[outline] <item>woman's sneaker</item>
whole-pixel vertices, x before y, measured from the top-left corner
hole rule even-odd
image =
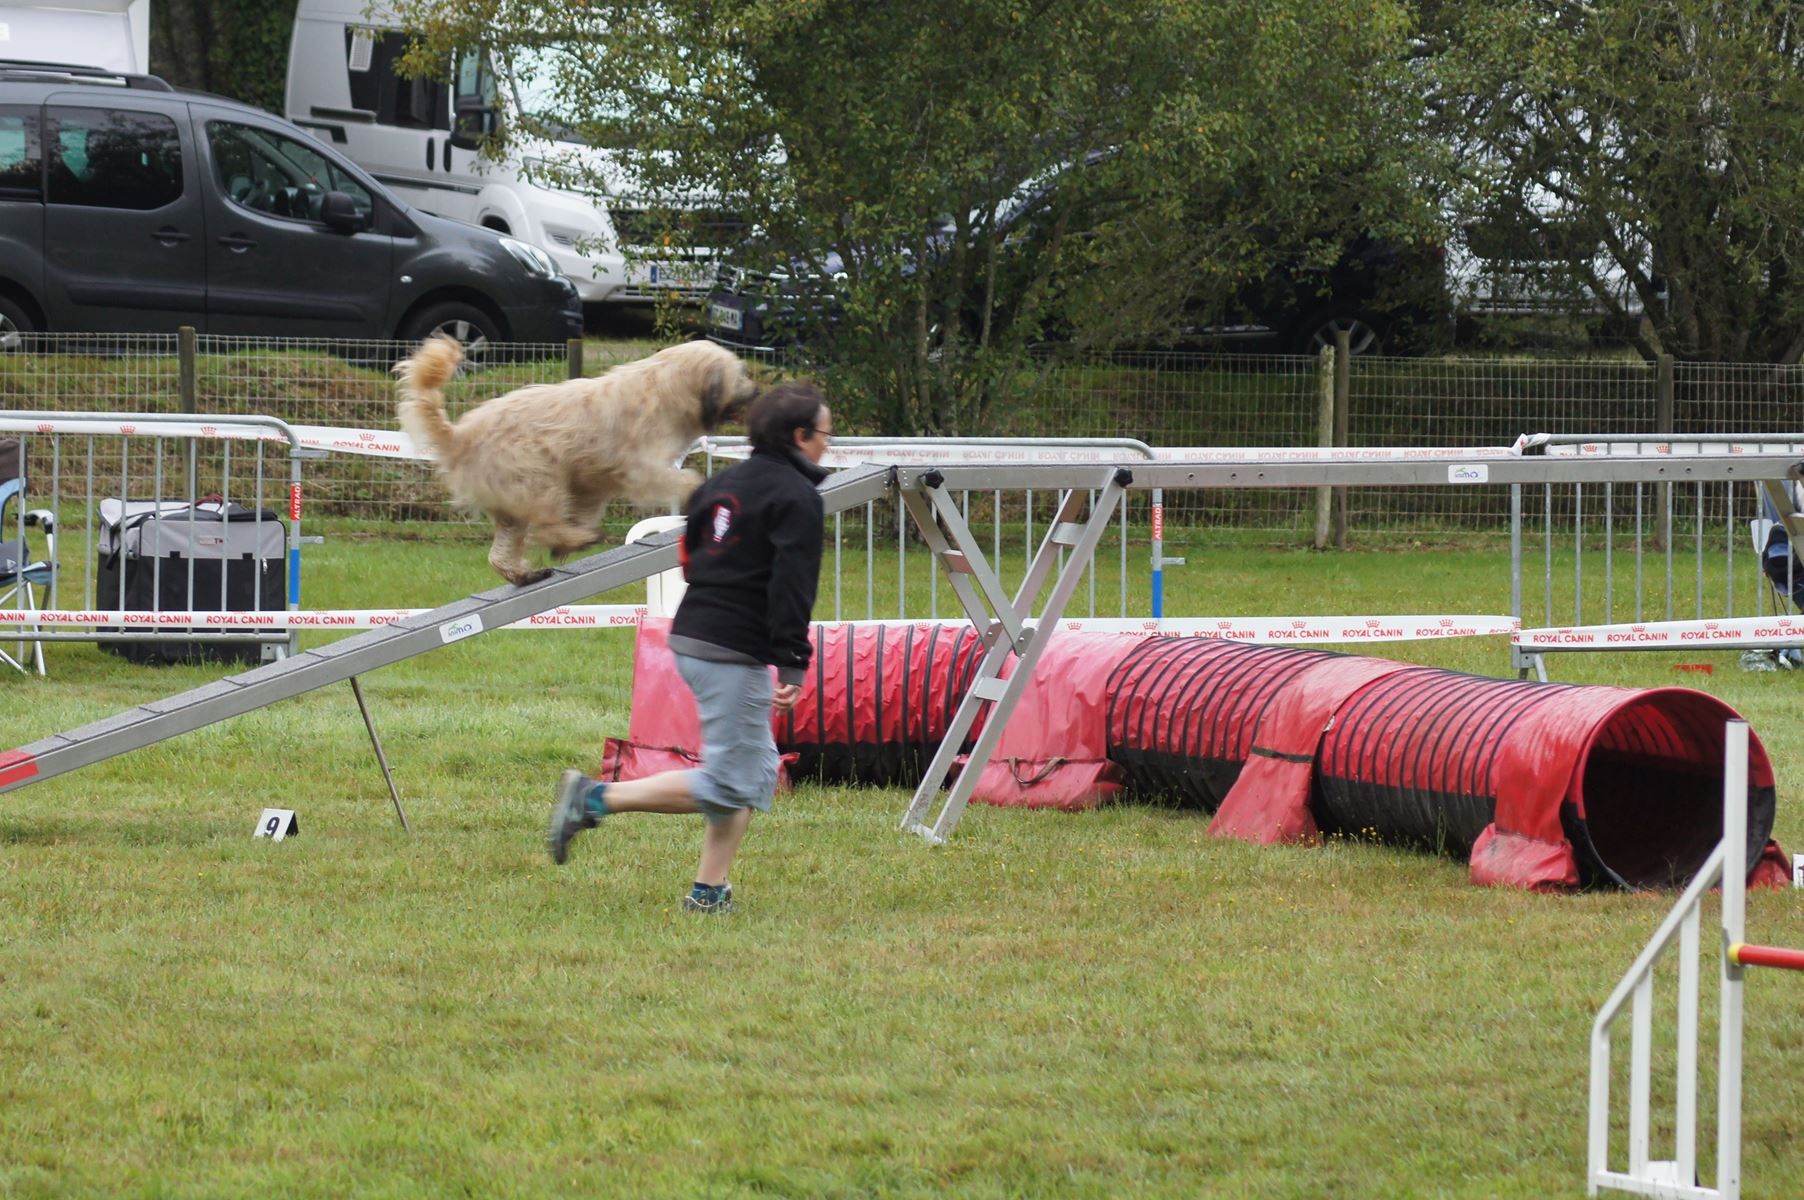
[[[547,839],[548,849],[553,862],[561,865],[567,861],[569,841],[581,830],[595,827],[600,819],[590,812],[587,800],[589,792],[597,785],[597,781],[576,769],[566,769],[562,775],[557,799],[551,809]]]
[[[736,912],[736,906],[732,899],[732,889],[730,883],[722,885],[717,899],[711,900],[704,899],[693,892],[684,897],[682,906],[684,911],[712,915],[724,915]]]

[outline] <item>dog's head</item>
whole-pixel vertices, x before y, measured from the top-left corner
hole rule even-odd
[[[702,431],[711,432],[725,422],[740,417],[758,393],[758,387],[742,361],[730,351],[712,342],[699,339],[661,352],[683,360],[694,382],[698,404],[698,417]]]

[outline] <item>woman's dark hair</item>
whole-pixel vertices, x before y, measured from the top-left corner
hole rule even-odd
[[[769,450],[783,449],[794,446],[793,431],[798,429],[811,430],[825,401],[820,389],[813,382],[793,380],[781,383],[767,390],[752,403],[745,420],[748,437],[753,446]]]

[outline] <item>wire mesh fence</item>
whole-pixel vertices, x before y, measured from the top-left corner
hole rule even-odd
[[[1513,358],[1353,358],[1337,389],[1331,358],[1137,351],[1038,364],[992,405],[986,436],[1133,437],[1157,446],[1311,447],[1335,439],[1334,405],[1341,405],[1338,438],[1351,447],[1508,446],[1520,433],[1605,434],[1788,432],[1804,429],[1804,368],[1767,365]],[[408,344],[181,335],[63,335],[28,335],[0,356],[0,409],[265,414],[300,424],[382,432],[395,428],[392,366],[410,351]],[[376,520],[460,520],[423,463],[336,454],[308,466],[308,491],[314,512]],[[1361,540],[1455,536],[1506,529],[1509,504],[1502,488],[1367,489],[1350,492],[1346,524]],[[474,353],[446,393],[450,415],[516,387],[598,372],[656,350],[653,342],[492,345]],[[1313,489],[1192,493],[1169,498],[1164,520],[1194,540],[1245,530],[1275,540],[1307,539],[1316,518]],[[834,375],[791,353],[752,354],[761,376],[818,373],[832,396]],[[863,426],[853,419],[840,421],[841,433],[879,435],[902,432]]]

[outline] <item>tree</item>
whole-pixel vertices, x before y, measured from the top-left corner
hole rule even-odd
[[[411,64],[426,71],[480,40],[544,45],[533,90],[550,98],[496,133],[496,148],[525,135],[572,129],[592,145],[613,147],[644,191],[667,200],[669,238],[683,241],[680,196],[725,196],[757,234],[738,256],[753,265],[832,275],[844,306],[832,352],[872,406],[867,421],[895,432],[977,433],[1049,328],[1104,342],[1175,324],[1186,306],[1227,290],[1281,254],[1325,254],[1355,212],[1330,184],[1358,169],[1380,183],[1360,198],[1363,223],[1376,222],[1406,177],[1407,126],[1399,130],[1406,16],[1392,0],[1324,6],[1311,0],[1039,0],[927,0],[907,5],[824,0],[669,0],[659,3],[401,0],[396,6],[423,34]],[[603,188],[594,159],[573,156],[544,170],[568,185]],[[1029,226],[1005,218],[1028,197],[1040,201]]]
[[[283,111],[287,52],[296,6],[295,0],[156,0],[152,7],[151,49],[152,69],[175,85],[214,92],[279,113]]]
[[[1457,154],[1467,210],[1512,221],[1526,246],[1577,242],[1602,248],[1597,265],[1577,254],[1564,265],[1581,295],[1620,319],[1646,314],[1636,344],[1649,357],[1665,352],[1685,359],[1796,362],[1804,348],[1804,76],[1798,3],[1723,4],[1712,0],[1513,0],[1450,0],[1423,5],[1424,66],[1437,97],[1437,129]]]

